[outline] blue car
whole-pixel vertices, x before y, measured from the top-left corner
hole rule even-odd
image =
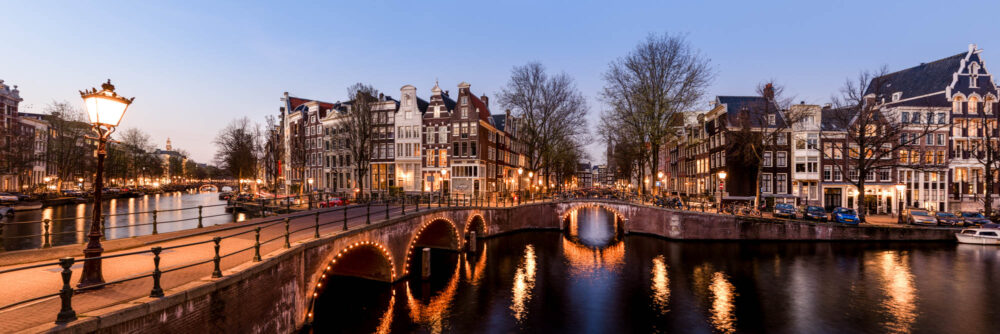
[[[859,224],[859,218],[856,212],[852,209],[840,207],[838,207],[833,210],[832,215],[833,221],[838,223],[849,224]]]

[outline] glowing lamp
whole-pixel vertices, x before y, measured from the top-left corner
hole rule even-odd
[[[114,92],[114,88],[109,79],[106,83],[102,84],[102,89],[98,91],[95,87],[88,90],[79,91],[84,101],[84,105],[91,123],[96,126],[117,127],[130,104],[133,102],[134,98],[127,98],[118,95]]]

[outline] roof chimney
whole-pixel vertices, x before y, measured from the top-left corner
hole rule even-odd
[[[774,98],[774,89],[772,84],[771,83],[767,83],[764,88],[763,91],[763,97],[767,99],[768,100],[773,100]]]
[[[449,90],[445,90],[444,93],[445,96],[450,96],[449,92],[450,94]]]
[[[385,97],[383,93],[379,93],[379,95],[378,100],[381,101],[385,101]]]
[[[489,100],[488,98],[485,94],[480,97],[487,109],[489,106]]]

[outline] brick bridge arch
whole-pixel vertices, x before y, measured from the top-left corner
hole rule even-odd
[[[623,232],[627,231],[626,223],[626,219],[630,219],[635,210],[634,206],[610,203],[592,202],[565,202],[556,205],[555,212],[558,217],[560,229],[567,229],[565,223],[570,214],[581,208],[590,208],[594,207],[606,209],[615,215],[616,228],[621,228]]]

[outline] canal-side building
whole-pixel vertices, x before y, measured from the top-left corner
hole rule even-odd
[[[373,127],[372,154],[370,172],[371,193],[387,196],[393,193],[396,187],[395,142],[396,137],[395,126],[395,115],[399,108],[399,102],[386,95],[380,93],[377,100],[372,104],[371,109],[373,116]]]
[[[352,156],[347,144],[348,138],[342,124],[345,120],[348,109],[352,106],[352,101],[344,102],[337,101],[321,121],[324,139],[323,143],[324,147],[323,168],[324,173],[323,190],[327,193],[345,196],[353,194],[353,189],[359,186],[356,182],[356,167],[352,162]]]
[[[770,91],[765,90],[765,96],[718,96],[715,100],[715,107],[706,114],[704,127],[706,132],[705,145],[710,160],[708,164],[709,172],[705,177],[709,191],[714,196],[720,188],[719,172],[727,171],[727,178],[722,184],[724,188],[722,196],[723,202],[752,202],[756,195],[756,170],[760,169],[760,188],[761,200],[766,202],[769,206],[775,203],[795,203],[795,198],[791,190],[791,157],[790,132],[786,122],[784,111],[777,106]],[[774,142],[762,144],[761,160],[740,155],[735,147],[740,140],[738,134],[743,128],[766,133],[774,138]]]
[[[451,192],[455,194],[480,196],[490,191],[495,191],[495,163],[490,161],[488,154],[495,151],[495,147],[488,141],[489,133],[497,129],[490,124],[491,113],[488,108],[488,100],[485,95],[481,99],[471,92],[469,83],[463,82],[458,85],[458,103],[451,119],[452,135],[452,152],[450,180],[451,184]]]
[[[428,108],[428,102],[417,96],[416,87],[409,85],[405,85],[400,90],[400,103],[399,112],[395,113],[396,138],[395,143],[396,184],[406,193],[418,193],[423,191],[422,164],[422,152],[423,116]]]
[[[797,200],[798,204],[815,205],[820,205],[822,201],[820,194],[820,162],[821,158],[820,143],[820,133],[822,118],[821,106],[817,105],[809,105],[802,103],[789,107],[789,114],[796,115],[801,118],[792,127],[792,155],[793,163],[791,172],[792,178],[792,191]]]
[[[422,118],[423,134],[423,143],[424,157],[421,171],[425,192],[435,192],[447,195],[450,191],[450,185],[449,178],[451,157],[450,151],[452,138],[450,134],[452,117],[457,103],[449,96],[449,92],[440,88],[437,82],[435,82],[427,109]]]
[[[883,89],[869,88],[869,96],[888,114],[899,115],[901,123],[909,124],[908,149],[899,151],[899,160],[915,167],[902,166],[897,171],[899,179],[907,187],[903,198],[908,206],[944,211],[966,210],[971,211],[982,209],[982,198],[985,194],[985,177],[997,179],[996,175],[988,176],[984,174],[983,143],[997,141],[997,89],[981,57],[982,51],[973,44],[964,52],[885,75],[872,81],[881,84]],[[1000,189],[995,186],[994,195]]]
[[[29,127],[22,124],[19,120],[19,113],[18,109],[19,103],[23,100],[18,93],[20,93],[16,85],[12,86],[5,84],[3,80],[0,80],[0,148],[8,152],[14,152],[12,145],[17,145],[17,137],[23,132],[27,131]],[[5,161],[0,161],[0,191],[20,191],[22,183],[20,179],[21,167],[16,165],[12,159],[4,159]]]

